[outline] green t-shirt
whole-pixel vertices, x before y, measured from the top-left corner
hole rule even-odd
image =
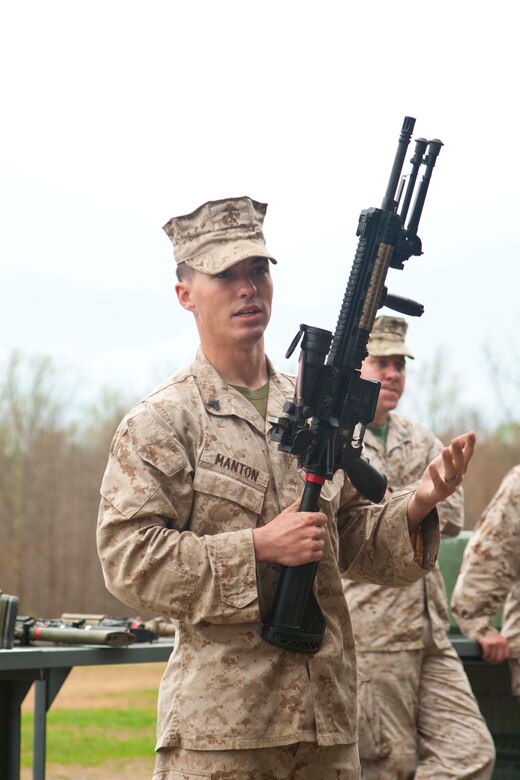
[[[249,388],[233,385],[232,386],[246,398],[255,408],[264,420],[266,418],[267,410],[267,405],[269,390],[269,380],[262,386],[255,390],[250,390]]]
[[[387,438],[388,436],[388,432],[389,424],[387,419],[386,422],[381,426],[370,424],[368,425],[368,429],[383,443],[386,449]]]

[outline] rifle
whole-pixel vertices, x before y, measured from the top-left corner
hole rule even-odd
[[[58,619],[45,619],[28,616],[18,616],[18,597],[5,595],[0,590],[0,649],[11,649],[14,643],[24,646],[36,643],[107,645],[113,647],[121,647],[141,642],[151,642],[158,639],[158,633],[151,624],[147,625],[138,618],[113,618],[100,614],[64,613]],[[173,635],[170,630],[167,635]]]
[[[142,622],[140,618],[132,617],[115,618],[100,614],[68,613],[62,613],[61,620],[66,624],[80,628],[89,628],[118,630],[131,633],[134,637],[137,643],[155,641],[158,637],[158,632],[152,629],[150,625]]]
[[[417,139],[408,181],[400,176],[416,119],[406,116],[403,123],[387,189],[380,208],[369,208],[361,212],[357,230],[358,244],[335,332],[302,324],[285,355],[289,358],[302,338],[297,380],[293,399],[285,403],[281,417],[270,417],[272,440],[279,442],[279,450],[298,456],[299,465],[305,470],[305,484],[299,511],[317,511],[322,485],[342,468],[356,489],[374,503],[383,499],[386,489],[386,476],[375,470],[361,455],[364,433],[375,414],[380,385],[377,381],[361,379],[360,366],[367,355],[367,343],[378,309],[385,305],[404,314],[421,317],[424,307],[415,301],[388,294],[385,282],[389,268],[402,269],[409,256],[422,254],[422,246],[417,231],[435,162],[443,143],[438,140]],[[320,646],[325,632],[325,619],[312,589],[318,564],[310,563],[294,567],[282,567],[270,615],[262,628],[262,637],[269,643],[286,650],[315,654]],[[421,165],[425,168],[408,221],[407,216]],[[398,207],[407,184],[400,213]]]
[[[71,625],[60,619],[40,619],[28,616],[18,616],[15,622],[14,637],[18,644],[24,646],[36,643],[50,643],[70,645],[107,645],[111,647],[124,647],[134,643],[137,639],[131,631],[120,628],[95,628],[85,625]]]

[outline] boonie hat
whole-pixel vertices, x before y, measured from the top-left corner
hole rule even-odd
[[[367,343],[368,355],[375,357],[380,357],[394,355],[402,355],[413,359],[414,357],[404,341],[408,326],[408,323],[402,318],[386,316],[379,316],[375,321]]]
[[[255,256],[269,258],[273,263],[277,262],[266,248],[262,227],[268,205],[245,196],[206,202],[190,214],[172,218],[162,227],[173,243],[174,253],[177,264],[183,263],[206,274],[217,274],[246,258]]]

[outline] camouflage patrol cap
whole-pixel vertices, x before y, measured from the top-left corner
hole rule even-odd
[[[268,204],[260,203],[245,196],[206,202],[190,214],[170,219],[163,228],[171,240],[174,248],[174,254],[177,264],[183,263],[199,271],[209,274],[217,274],[245,258],[258,256],[270,259],[273,263],[277,262],[266,248],[262,227]]]
[[[380,357],[394,355],[402,355],[413,359],[414,357],[407,346],[404,341],[408,326],[408,323],[402,318],[386,316],[379,316],[375,321],[369,337],[367,347],[369,355],[375,357]]]

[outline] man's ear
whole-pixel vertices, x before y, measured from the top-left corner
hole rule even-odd
[[[178,282],[175,286],[175,291],[177,295],[180,305],[185,309],[189,311],[193,311],[193,304],[191,298],[191,291],[189,283],[183,282]]]

